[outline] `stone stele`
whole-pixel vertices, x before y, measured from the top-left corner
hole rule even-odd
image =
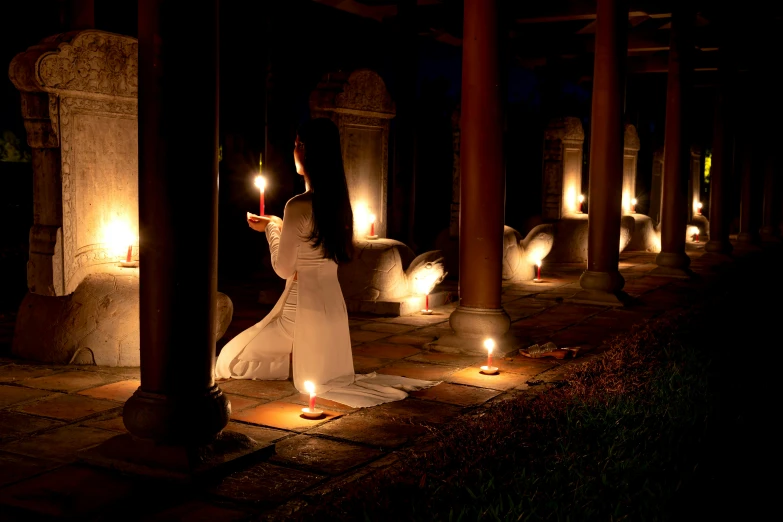
[[[125,258],[130,246],[132,261],[138,261],[138,137],[137,106],[138,44],[135,38],[94,30],[83,30],[51,36],[13,58],[8,75],[19,92],[28,144],[32,150],[34,214],[27,270],[28,293],[18,315],[13,346],[14,353],[20,357],[58,363],[79,362],[107,365],[139,365],[138,268],[119,268],[118,261]],[[232,307],[226,295],[217,298],[220,315],[216,327],[221,336],[231,318]]]

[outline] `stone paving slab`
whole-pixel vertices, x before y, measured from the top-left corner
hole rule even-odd
[[[60,465],[59,463],[24,455],[0,451],[0,487],[16,482],[23,481],[31,476],[36,475]]]
[[[62,420],[71,421],[79,419],[119,407],[116,402],[102,400],[76,395],[60,395],[17,407],[15,411]]]
[[[244,380],[232,380],[219,382],[220,387],[224,393],[228,393],[270,401],[277,400],[291,395],[298,392],[291,381],[266,381]]]
[[[365,374],[374,372],[394,361],[390,359],[383,359],[358,355],[353,355],[354,371],[359,374]]]
[[[527,381],[531,376],[512,373],[500,370],[498,374],[492,375],[481,374],[478,367],[469,367],[455,373],[448,377],[448,382],[501,391],[509,390],[513,388],[524,389]]]
[[[307,435],[298,435],[277,443],[275,447],[276,454],[270,458],[270,462],[289,464],[325,475],[339,475],[351,469],[359,466],[382,455],[381,451],[363,446]]]
[[[94,446],[116,435],[116,433],[111,431],[82,426],[68,425],[28,438],[0,445],[0,451],[15,453],[41,458],[69,461],[75,459],[75,453],[80,450]]]
[[[477,406],[499,395],[500,391],[448,383],[444,382],[432,387],[411,393],[412,396],[420,399],[445,403],[464,407]]]
[[[259,425],[291,431],[304,431],[341,416],[344,412],[325,410],[322,418],[316,419],[310,419],[302,416],[302,405],[281,401],[270,402],[237,413],[231,416],[234,420]]]
[[[38,366],[32,366],[13,364],[0,366],[0,383],[20,383],[33,378],[50,375],[59,370],[58,368],[54,368]]]
[[[421,349],[410,345],[378,342],[373,342],[364,344],[353,350],[353,353],[357,355],[382,359],[400,359],[409,357],[421,353]]]
[[[10,437],[14,437],[60,426],[63,422],[45,418],[6,410],[0,411],[0,441]]]
[[[52,395],[54,395],[50,392],[41,390],[29,389],[16,386],[4,386],[0,385],[0,408],[3,408],[14,405],[28,402]]]
[[[404,361],[399,361],[382,368],[377,372],[389,375],[396,375],[410,378],[434,381],[442,380],[459,368],[455,366],[449,366],[437,364],[433,364]]]
[[[121,381],[80,391],[79,394],[99,399],[103,399],[115,401],[123,403],[131,397],[140,386],[140,380],[134,380]]]
[[[118,380],[108,374],[94,372],[76,371],[66,371],[58,373],[24,380],[21,384],[27,387],[36,388],[45,390],[65,392],[67,393],[103,385]]]
[[[400,446],[421,435],[428,431],[424,425],[404,422],[373,412],[373,409],[366,409],[323,425],[309,432],[311,434],[316,434],[358,443],[378,448],[392,448]]]

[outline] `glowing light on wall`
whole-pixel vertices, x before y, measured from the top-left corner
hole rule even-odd
[[[577,200],[577,196],[576,187],[571,186],[566,189],[565,200],[568,213],[573,213],[577,211],[577,207],[578,205]]]
[[[354,223],[354,233],[358,236],[364,236],[369,234],[374,216],[370,211],[368,205],[364,202],[358,202],[353,205]]]
[[[623,212],[628,213],[632,212],[631,211],[631,198],[630,194],[626,191],[623,191],[622,198],[622,208]]]
[[[133,232],[128,222],[120,220],[114,220],[105,227],[103,233],[103,242],[106,246],[107,252],[110,256],[120,257],[125,258],[128,248],[137,242],[137,238]]]

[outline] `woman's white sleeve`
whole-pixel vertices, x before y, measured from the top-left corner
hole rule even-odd
[[[292,277],[295,272],[300,240],[300,222],[301,218],[298,204],[287,206],[284,211],[282,233],[277,225],[271,221],[266,228],[266,236],[269,243],[272,266],[278,276],[284,279]]]

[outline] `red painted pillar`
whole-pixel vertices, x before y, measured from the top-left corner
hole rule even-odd
[[[628,8],[625,0],[598,0],[591,120],[589,183],[588,263],[587,270],[581,275],[580,284],[584,291],[577,294],[573,300],[579,302],[592,302],[614,305],[622,305],[624,280],[618,271],[623,176],[624,130],[623,112],[625,83],[625,66],[627,55],[627,36]]]
[[[673,13],[670,42],[665,131],[665,151],[663,181],[663,203],[661,223],[661,251],[655,259],[659,268],[655,270],[656,275],[676,277],[689,277],[688,267],[691,261],[685,252],[686,217],[690,215],[691,202],[687,200],[691,158],[688,113],[691,89],[693,44],[692,30],[695,19],[695,13],[690,2],[686,0],[681,4],[677,4]]]
[[[450,317],[450,323],[458,339],[441,343],[446,344],[452,342],[468,348],[464,351],[483,351],[478,340],[491,336],[501,343],[510,326],[510,321],[501,304],[505,172],[503,150],[503,127],[498,46],[498,0],[465,0],[464,7],[463,55],[462,59],[460,217],[460,305]]]
[[[227,425],[230,410],[228,401],[214,381],[213,372],[215,357],[215,306],[217,270],[218,63],[218,0],[207,1],[189,12],[187,23],[183,23],[181,9],[177,3],[163,0],[139,0],[139,185],[141,386],[125,404],[123,419],[129,431],[140,438],[180,445],[199,444],[211,441]]]

